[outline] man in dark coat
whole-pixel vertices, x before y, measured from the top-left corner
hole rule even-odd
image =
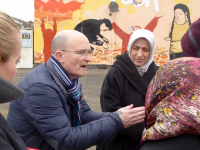
[[[11,103],[7,120],[13,128],[22,139],[27,146],[29,146],[44,150],[62,149],[66,149],[70,150],[75,149],[85,149],[91,146],[102,143],[109,142],[115,138],[119,133],[123,133],[125,128],[143,121],[144,119],[144,107],[133,108],[133,105],[128,106],[113,113],[99,113],[93,112],[87,104],[83,96],[81,89],[81,85],[79,81],[79,77],[85,76],[87,72],[86,67],[91,60],[90,53],[91,53],[88,39],[80,32],[72,30],[67,30],[57,33],[52,42],[51,49],[52,54],[50,60],[34,69],[16,85],[25,91],[25,95],[22,97]]]

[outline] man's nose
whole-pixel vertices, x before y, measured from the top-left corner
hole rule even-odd
[[[86,61],[90,62],[91,61],[91,57],[89,53],[87,53],[87,55],[85,59]]]

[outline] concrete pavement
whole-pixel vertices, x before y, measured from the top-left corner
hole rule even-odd
[[[95,67],[96,68],[94,69],[87,69],[88,74],[84,77],[81,77],[80,80],[82,84],[82,89],[84,97],[89,105],[93,111],[100,112],[101,112],[100,103],[100,95],[102,83],[110,67]],[[21,78],[25,76],[28,72],[32,70],[33,69],[18,69],[18,71],[16,75],[15,76],[13,83],[15,86],[19,82]],[[8,111],[9,107],[9,103],[5,103],[0,105],[0,111],[2,115],[6,118],[7,118]],[[94,150],[97,148],[94,146],[88,149],[86,150]],[[90,66],[89,66],[87,67],[90,68],[95,68]],[[98,68],[104,68],[102,69],[96,69]],[[106,68],[108,69],[105,69]]]

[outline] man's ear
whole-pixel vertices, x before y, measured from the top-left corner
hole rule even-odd
[[[63,52],[59,50],[55,52],[55,58],[61,63],[65,62],[64,61]]]

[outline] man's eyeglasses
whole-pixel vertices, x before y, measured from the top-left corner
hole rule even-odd
[[[87,50],[73,51],[66,50],[62,50],[60,51],[70,52],[74,52],[79,55],[82,56],[87,56],[88,54],[90,57],[93,52],[90,50],[89,51]]]

